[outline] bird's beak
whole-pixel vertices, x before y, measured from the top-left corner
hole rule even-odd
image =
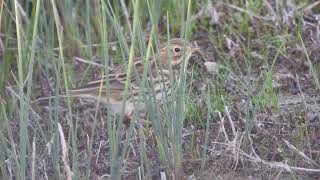
[[[201,56],[204,61],[207,61],[207,59],[203,52],[202,53],[201,48],[197,47],[190,47],[189,50],[190,53],[191,51],[191,54],[197,53]]]
[[[189,49],[189,53],[190,51],[192,53],[201,51],[201,49],[197,47],[190,47]]]

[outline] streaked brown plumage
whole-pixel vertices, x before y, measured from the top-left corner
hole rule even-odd
[[[144,70],[144,61],[136,61],[134,64],[134,72],[131,77],[131,80],[129,96],[126,102],[126,106],[125,113],[130,116],[134,109],[142,110],[145,108],[142,99],[139,95],[141,92],[141,81],[145,80],[143,83],[145,87],[144,92],[150,95],[154,95],[157,102],[162,102],[166,92],[168,95],[173,88],[170,86],[177,84],[179,80],[180,73],[183,72],[186,67],[182,67],[184,58],[187,62],[193,53],[197,52],[201,53],[199,48],[192,47],[191,44],[181,39],[173,39],[161,45],[160,44],[159,52],[148,61],[148,68]],[[114,113],[120,113],[122,109],[124,91],[125,87],[125,82],[127,77],[124,69],[121,68],[108,75],[109,81],[109,101],[111,105],[111,108]],[[101,80],[88,83],[88,88],[77,89],[69,91],[70,96],[93,99],[99,99],[103,103],[107,102],[107,98],[105,96],[105,91],[102,92],[100,98],[99,92]],[[144,72],[147,76],[144,80],[143,76]],[[170,67],[172,67],[172,73],[170,73]]]

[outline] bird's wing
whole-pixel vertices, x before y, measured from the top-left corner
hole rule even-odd
[[[105,96],[106,80],[107,82],[106,76],[103,76],[96,80],[89,82],[84,86],[78,89],[70,90],[68,91],[70,96],[84,97],[88,97],[90,98],[91,96],[95,97],[99,95],[99,91],[101,91],[101,96]],[[120,68],[115,71],[109,74],[108,77],[108,82],[109,82],[108,86],[110,98],[115,99],[121,99],[122,97],[123,92],[125,89],[125,85],[127,77],[127,73],[126,75],[125,70]],[[143,72],[143,67],[140,62],[136,62],[134,68],[135,66],[135,72],[132,74],[130,78],[131,82],[130,91],[134,93],[139,90],[139,85],[137,79],[141,72],[142,74]]]

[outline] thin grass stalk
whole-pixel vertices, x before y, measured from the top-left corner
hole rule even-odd
[[[111,112],[109,107],[111,107],[110,102],[109,96],[110,92],[109,87],[109,67],[108,69],[109,61],[109,56],[107,48],[108,49],[109,48],[108,43],[107,29],[106,14],[111,18],[111,14],[107,7],[105,3],[105,1],[101,0],[99,4],[100,5],[99,9],[101,9],[100,16],[101,26],[101,39],[102,49],[106,50],[102,51],[102,55],[104,60],[104,70],[106,75],[105,84],[106,93],[105,94],[107,98],[107,124],[108,132],[107,130],[109,141],[110,146],[111,164],[111,171],[110,173],[112,178],[119,179],[121,177],[118,163],[117,158],[118,153],[117,150],[118,143],[115,137],[116,137],[116,132],[114,126],[113,119],[111,116]],[[115,29],[116,26],[116,22],[112,21]]]
[[[264,82],[264,91],[268,91],[263,93],[271,93],[266,95],[270,98],[267,98],[269,103],[268,106],[271,107],[271,106],[275,108],[277,112],[279,109],[279,102],[278,97],[274,90],[273,91],[272,82],[272,73],[274,69],[274,66],[281,52],[281,50],[284,46],[286,44],[282,41],[277,52],[277,53],[274,58],[270,68],[267,73],[266,82]],[[275,98],[276,102],[274,103],[273,99],[274,100]]]
[[[4,1],[1,1],[0,15],[0,31],[2,27],[2,21],[3,13]]]
[[[152,42],[157,33],[155,33],[157,28],[157,19],[154,15],[159,12],[152,11],[152,14],[150,10],[151,10],[149,0],[147,0],[147,3],[150,17],[152,25],[151,29],[150,36],[147,47],[146,53],[144,53],[145,49],[144,40],[143,41],[143,36],[141,33],[139,40],[140,38],[140,46],[142,46],[140,54],[146,54],[144,60],[143,67],[144,70],[140,84],[140,94],[144,101],[146,106],[146,110],[149,114],[150,115],[152,120],[159,123],[158,118],[159,120],[158,115],[154,98],[154,92],[152,96],[149,92],[147,96],[145,91],[151,92],[149,86],[145,87],[147,80],[147,74],[152,72],[151,71],[149,64],[149,60],[151,56],[152,48]],[[140,142],[139,142],[141,169],[143,177],[143,179],[151,179],[151,174],[150,163],[148,160],[146,146],[146,138],[143,131],[143,126],[138,121],[138,130]],[[139,33],[143,31],[139,28]],[[137,27],[141,28],[141,25]]]
[[[0,112],[0,169],[3,174],[3,178],[7,179],[9,178],[7,174],[6,166],[5,162],[6,158],[6,153],[7,149],[10,149],[7,146],[5,138],[5,120],[6,122],[5,118],[6,110],[4,107],[5,102],[0,95],[0,101],[1,105]]]
[[[119,162],[122,162],[125,155],[129,146],[129,141],[124,142],[120,153],[119,150],[118,143],[119,145],[121,139],[120,138],[123,133],[123,129],[122,122],[124,117],[125,111],[125,104],[127,96],[129,92],[129,89],[131,76],[134,71],[131,70],[133,70],[133,66],[134,50],[136,42],[135,41],[139,31],[138,26],[139,28],[139,19],[138,21],[139,15],[136,13],[140,12],[136,9],[139,7],[139,3],[137,0],[134,5],[135,10],[134,11],[134,19],[133,23],[134,23],[133,29],[134,29],[131,43],[131,47],[129,55],[129,61],[127,71],[128,77],[127,75],[127,80],[125,84],[124,97],[125,95],[123,103],[124,102],[122,110],[122,113],[120,113],[120,122],[117,123],[119,124],[116,129],[112,128],[111,132],[116,132],[109,135],[110,138],[114,138],[114,140],[111,140],[113,147],[111,148],[112,150],[111,154],[112,158],[111,159],[113,168],[111,168],[111,176],[117,178],[116,176],[121,174],[120,170],[120,166]],[[115,17],[113,12],[109,5],[110,12],[107,11],[108,16],[112,16],[110,15],[113,14],[111,20],[113,23],[118,39],[120,39],[120,47],[123,44],[127,45],[125,44],[127,43],[121,43],[121,39],[124,39],[123,34],[119,33],[118,21]],[[134,114],[133,119],[127,131],[127,135],[129,138],[132,134],[133,130],[133,123],[135,118],[136,120],[137,114],[135,110]],[[113,126],[114,128],[115,126],[116,125],[110,123],[109,127]],[[136,76],[138,80],[139,80],[139,76]],[[125,46],[123,50],[127,49]],[[119,157],[117,153],[121,154]],[[143,86],[141,89],[144,90]],[[140,32],[142,32],[141,29]]]
[[[168,148],[167,144],[168,146],[167,140],[164,135],[164,129],[159,116],[159,106],[156,102],[156,97],[155,99],[156,94],[154,91],[153,87],[155,86],[153,82],[150,82],[150,86],[148,92],[152,92],[149,95],[148,100],[145,100],[149,114],[151,115],[152,124],[153,124],[154,131],[156,134],[158,145],[157,143],[158,150],[160,154],[160,158],[165,163],[168,159],[167,152]],[[149,42],[148,45],[147,54],[145,60],[145,68],[143,69],[146,69],[150,71],[149,73],[151,74],[151,69],[149,68],[147,69],[146,64],[148,63],[151,51],[152,51],[152,42],[154,38],[158,43],[158,31],[157,29],[159,16],[160,14],[159,7],[161,7],[160,2],[160,1],[154,1],[151,7],[149,1],[147,1],[147,4],[151,21],[152,25]],[[147,171],[150,172],[150,168],[148,171],[149,162],[147,161],[147,157],[145,157]],[[142,83],[143,85],[146,80],[146,74],[144,74]],[[164,91],[165,97],[168,98],[168,95],[166,91]],[[160,65],[160,70],[161,72],[162,71],[162,67]],[[150,173],[146,176],[149,177],[151,176]],[[161,77],[163,75],[160,71],[160,75]],[[159,57],[155,57],[158,58],[155,60],[159,60]],[[147,73],[147,71],[144,72]]]
[[[22,40],[23,42],[22,37],[23,38],[21,33],[22,27],[20,14],[19,13],[18,4],[17,0],[14,1],[15,11],[15,16],[16,30],[18,49],[18,57],[17,61],[18,67],[18,77],[19,97],[19,108],[20,130],[19,135],[20,133],[19,156],[20,160],[19,164],[16,165],[21,167],[20,168],[20,175],[19,179],[20,179],[24,180],[26,176],[25,175],[27,166],[26,164],[27,150],[28,132],[27,127],[28,115],[28,111],[26,107],[25,106],[24,98],[23,98],[25,95],[23,89],[24,91],[24,83],[23,58],[23,54],[22,47],[23,49]]]
[[[99,88],[98,97],[96,105],[96,107],[93,119],[93,123],[91,129],[92,134],[91,134],[89,142],[88,153],[88,159],[87,168],[88,172],[86,173],[87,175],[87,179],[90,179],[91,168],[92,152],[92,148],[94,140],[96,126],[97,124],[98,113],[100,105],[102,93],[103,87],[103,81],[101,81],[100,84]],[[101,77],[104,77],[104,72],[103,72]]]
[[[60,107],[59,100],[59,91],[61,88],[60,78],[61,76],[60,60],[59,62],[54,55],[54,48],[56,36],[55,33],[55,24],[54,19],[50,18],[51,19],[41,18],[41,22],[43,22],[39,24],[42,25],[43,33],[46,39],[45,43],[46,43],[44,48],[41,54],[39,52],[39,56],[42,55],[42,61],[44,65],[44,73],[47,78],[53,76],[56,83],[53,87],[50,86],[54,97],[53,99],[49,99],[48,106],[48,136],[45,143],[52,144],[51,158],[52,156],[52,162],[50,165],[53,171],[53,177],[57,179],[61,179],[60,166],[59,160],[60,154],[59,156],[60,148],[60,142],[57,125],[59,121],[59,111]],[[53,71],[51,74],[51,69],[50,65],[53,61]],[[46,8],[45,7],[43,2],[42,9]],[[51,2],[46,2],[48,3],[47,6]]]
[[[136,25],[137,31],[137,36],[140,53],[142,60],[144,60],[144,72],[143,76],[137,72],[136,68],[133,68],[134,77],[139,85],[139,90],[140,90],[138,98],[133,102],[135,107],[136,107],[140,106],[142,102],[147,102],[149,98],[147,97],[148,95],[146,92],[145,86],[146,84],[144,80],[148,79],[147,78],[147,74],[145,73],[149,70],[148,67],[148,61],[145,57],[146,48],[145,45],[144,36],[141,24],[138,18],[137,27]],[[144,164],[149,165],[147,160],[143,162],[143,159],[147,159],[145,144],[146,139],[141,128],[143,128],[143,126],[139,120],[138,121],[140,113],[138,109],[134,109],[132,119],[131,119],[129,128],[128,128],[126,133],[126,137],[130,139],[135,139],[137,138],[133,136],[136,128],[133,127],[138,127],[139,144],[140,154],[141,163],[139,168],[140,176],[145,176],[145,168]],[[122,147],[122,152],[120,158],[120,159],[124,159],[129,152],[129,148],[131,144],[131,140],[126,140]],[[126,164],[124,164],[122,168],[122,169],[126,169]],[[149,43],[150,41],[153,38],[150,38]],[[151,177],[149,172],[149,177]],[[151,178],[146,178],[149,179]]]
[[[129,16],[126,5],[124,1],[125,0],[120,0],[120,2],[122,10],[127,22],[129,33],[129,34],[132,38],[132,33],[133,35],[131,28],[132,28],[129,18]]]
[[[3,16],[3,12],[4,2],[3,0],[1,1],[0,14],[0,32],[2,28],[2,26],[3,20],[2,22]],[[1,90],[2,92],[4,85],[4,81],[5,77],[4,74],[1,78],[0,76],[0,99],[2,94]],[[6,74],[4,73],[3,73],[5,69],[6,65],[4,62],[0,62],[0,66],[1,64],[2,68],[0,68],[0,73]],[[2,39],[0,39],[0,54],[5,53],[1,51],[5,50],[3,49],[5,48],[2,42]]]
[[[117,38],[119,40],[122,56],[122,63],[126,65],[127,63],[126,57],[127,57],[129,53],[129,49],[128,45],[126,41],[126,38],[124,34],[121,29],[121,24],[120,26],[119,18],[117,18],[115,13],[114,12],[111,3],[110,5],[110,1],[107,1],[108,8],[105,8],[107,15],[109,18],[111,22]]]
[[[96,26],[90,22],[94,21],[92,22],[94,23],[96,22],[98,18],[91,20],[91,13],[94,14],[94,9],[93,11],[90,9],[94,8],[91,6],[91,0],[85,0],[84,22],[85,22],[84,26],[84,31],[85,45],[82,47],[87,47],[83,49],[86,51],[84,52],[89,58],[93,57],[93,45],[91,45],[92,43],[92,32],[96,31],[95,30],[93,26]],[[79,84],[82,84],[86,78],[88,73],[92,66],[90,63],[89,63],[82,73],[82,76]],[[100,34],[96,35],[98,36],[97,39],[99,39]],[[79,30],[81,28],[78,28],[78,32]],[[80,34],[79,32],[78,34]]]
[[[10,178],[7,172],[7,164],[5,163],[6,157],[6,153],[7,153],[6,151],[9,147],[6,145],[7,141],[6,143],[4,136],[5,138],[5,134],[1,131],[0,132],[0,162],[1,160],[0,165],[0,169],[2,173],[1,175],[3,179],[10,179]]]
[[[163,162],[167,162],[168,158],[167,154],[168,146],[167,139],[165,138],[165,134],[163,126],[163,124],[161,124],[161,119],[159,111],[159,106],[156,102],[155,93],[153,88],[154,86],[153,82],[151,82],[150,87],[151,96],[150,97],[146,104],[149,112],[153,127],[156,137],[158,151]],[[146,55],[146,62],[144,63],[148,63],[149,56],[153,49],[151,44],[153,40],[154,40],[159,43],[158,30],[158,22],[160,13],[159,8],[161,5],[160,1],[154,1],[152,5],[150,7],[150,3],[149,0],[147,2],[147,4],[150,18],[152,26],[152,29]],[[160,92],[165,94],[165,99],[168,99],[168,95],[166,91],[162,92]],[[156,56],[156,61],[159,61],[159,56]],[[158,45],[156,42],[156,48],[159,49]],[[160,66],[160,70],[161,72],[162,71],[162,67]],[[161,75],[163,74],[160,72],[160,76]],[[144,79],[143,82],[145,81]]]
[[[82,43],[77,48],[83,49],[85,51],[80,51],[81,56],[82,55],[84,54],[90,58],[93,57],[93,47],[96,45],[92,45],[92,33],[94,30],[94,24],[91,23],[91,13],[93,13],[91,4],[91,0],[85,0],[85,9],[83,13],[84,15],[82,16],[81,16],[81,12],[80,10],[79,15],[82,17],[84,16],[84,44],[79,40],[75,41],[79,44]],[[78,84],[83,84],[86,78],[88,73],[92,66],[89,62],[88,65],[84,70],[83,70],[81,78],[79,82],[81,82]],[[76,36],[79,36],[78,39],[81,39],[80,30],[82,28],[76,27],[78,28],[73,28],[77,30],[77,32]],[[93,23],[98,20],[94,19],[96,20],[93,20]],[[100,34],[96,35],[99,36]],[[99,39],[99,37],[96,38]],[[92,29],[93,27],[93,31]]]
[[[252,83],[250,82],[244,82],[243,84],[244,89],[248,90],[246,91],[244,91],[248,98],[249,97],[250,97],[250,101],[248,101],[248,104],[245,110],[246,117],[245,126],[245,131],[246,135],[250,135],[251,129],[251,125],[253,124],[253,120],[254,114],[256,110],[254,106],[253,108],[253,103],[255,99],[254,93],[254,88]],[[251,75],[252,71],[252,66],[248,59],[246,58],[245,57],[245,62],[246,66],[247,74]]]
[[[56,0],[51,0],[54,16],[54,20],[56,25],[57,34],[58,38],[59,50],[59,59],[62,61],[59,61],[60,66],[62,69],[63,76],[65,89],[66,96],[67,100],[67,104],[69,112],[69,124],[72,130],[72,114],[71,101],[69,95],[69,87],[67,79],[68,79],[68,75],[66,69],[65,70],[65,65],[63,49],[63,35],[62,24],[61,24],[59,15],[55,1]],[[59,83],[58,81],[57,83]]]
[[[204,170],[207,158],[207,149],[209,141],[210,127],[210,123],[211,115],[213,111],[212,112],[211,97],[210,88],[208,88],[208,91],[206,95],[207,96],[206,98],[207,112],[207,116],[205,134],[205,138],[202,155],[202,159],[201,168],[200,172],[204,172]]]
[[[92,33],[94,30],[91,24],[91,13],[94,13],[94,10],[91,10],[92,6],[91,5],[90,0],[87,0],[83,3],[85,3],[85,10],[83,11],[84,23],[85,32],[84,30],[85,44],[88,44],[88,51],[85,51],[86,55],[90,57],[94,56],[93,55],[92,46],[89,45],[93,42],[92,41]],[[91,125],[91,131],[88,148],[87,150],[88,156],[87,166],[85,176],[88,180],[90,178],[91,172],[92,149],[94,139],[96,130],[95,132],[97,121],[97,116],[100,102],[97,102],[96,110],[93,119],[95,120],[94,121]],[[79,170],[79,159],[78,155],[77,142],[78,140],[76,135],[77,133],[77,124],[76,122],[72,138],[73,138],[72,143],[72,171],[74,175],[73,179],[79,179],[81,175],[81,173]],[[83,72],[83,76],[81,78],[80,82],[82,83],[91,67],[89,64]],[[72,23],[72,31],[69,32],[72,32],[77,31],[76,36],[80,36],[79,29],[80,28],[76,27],[76,23]],[[80,2],[75,2],[73,6],[78,6]],[[69,7],[69,12],[70,12],[74,11],[72,9],[73,7]],[[77,13],[81,16],[82,11],[77,11]],[[73,18],[72,21],[77,21],[77,18]]]
[[[131,79],[135,54],[136,39],[138,34],[137,33],[138,27],[137,29],[138,23],[139,13],[138,9],[141,1],[137,0],[134,3],[133,25],[133,28],[131,40],[131,44],[129,54],[129,60],[126,74],[127,74],[124,91],[123,94],[123,99],[122,108],[120,116],[119,125],[117,129],[116,136],[116,142],[118,142],[121,140],[121,136],[123,132],[123,127],[122,123],[125,116],[126,102],[128,98],[129,92],[129,88],[131,83]],[[120,179],[120,174],[119,169],[116,170],[119,172],[111,173],[111,177],[115,179]],[[115,149],[117,153],[119,147],[115,145]]]
[[[139,99],[134,103],[139,103],[144,102],[147,108],[147,112],[149,112],[155,119],[159,119],[156,113],[158,109],[152,109],[157,107],[155,100],[155,93],[151,87],[155,87],[152,84],[152,81],[150,85],[147,78],[147,74],[152,74],[151,69],[149,65],[150,55],[152,47],[152,43],[155,27],[154,23],[152,26],[151,35],[149,40],[147,53],[147,57],[144,56],[145,48],[143,31],[139,20],[138,18],[137,25],[137,32],[139,43],[140,50],[140,54],[143,58],[144,62],[144,69],[143,76],[137,72],[135,68],[133,68],[137,82],[139,83],[140,90],[139,95]],[[151,179],[150,168],[150,164],[147,160],[146,150],[143,144],[146,140],[143,134],[139,133],[140,140],[140,144],[141,154],[140,152],[141,160],[141,170],[144,176],[144,163],[146,164],[147,172],[147,179]],[[133,118],[127,131],[127,137],[132,137],[134,128],[132,127],[137,123],[140,128],[139,131],[141,131],[142,126],[140,122],[136,120],[140,113],[136,108],[133,113]],[[122,154],[120,159],[124,159],[130,143],[124,143],[122,150]],[[121,169],[125,169],[125,166]],[[134,105],[138,106],[139,104]],[[142,160],[145,159],[145,161]]]
[[[104,16],[106,9],[105,11],[106,6],[104,1],[100,1],[98,4],[98,9],[100,9],[99,15],[99,19],[101,23],[100,27],[101,35],[101,46],[103,50],[102,53],[103,58],[105,67],[102,72],[102,77],[104,77],[104,72],[106,72],[106,81],[105,86],[106,90],[106,94],[102,94],[103,82],[104,81],[101,81],[99,89],[98,99],[96,104],[96,108],[93,119],[94,120],[91,129],[92,134],[91,134],[89,142],[88,153],[88,159],[87,166],[86,179],[90,179],[91,171],[92,152],[92,148],[94,140],[95,134],[95,130],[97,123],[99,107],[100,107],[101,97],[104,96],[107,98],[107,113],[108,131],[109,137],[113,137],[109,135],[112,134],[112,130],[108,128],[111,127],[109,122],[111,121],[110,113],[109,90],[109,81],[108,76],[109,72],[108,63],[108,50],[107,42],[108,44],[107,32],[106,19],[105,14]],[[114,145],[112,138],[108,138],[110,139],[110,146]]]
[[[31,90],[32,85],[33,71],[35,55],[36,44],[37,40],[38,30],[39,14],[40,10],[40,0],[37,0],[36,5],[35,13],[35,17],[33,27],[32,42],[31,46],[31,50],[29,60],[29,68],[27,78],[28,76],[27,89],[27,99],[26,103],[29,104],[30,104]]]
[[[35,170],[36,160],[35,156],[36,154],[36,146],[35,137],[33,137],[32,146],[32,156],[31,171],[31,180],[35,180],[36,174]]]
[[[151,171],[150,166],[151,168],[150,162],[148,160],[147,154],[147,150],[146,145],[147,147],[146,138],[143,130],[144,128],[140,123],[139,126],[138,130],[140,142],[139,143],[140,157],[140,161],[141,165],[140,166],[142,170],[143,179],[151,179],[152,175],[151,176]]]
[[[318,77],[316,72],[314,68],[313,69],[313,65],[308,54],[308,52],[306,48],[300,32],[298,32],[298,35],[303,48],[303,50],[307,58],[308,63],[310,71],[314,79],[316,86],[318,89],[319,91],[320,89],[320,84],[319,77]]]
[[[30,104],[31,91],[33,75],[33,71],[35,55],[36,43],[38,31],[39,16],[40,8],[40,0],[37,0],[36,4],[35,13],[35,17],[33,23],[33,31],[32,38],[31,51],[29,61],[29,69],[28,73],[27,94],[27,101],[26,99],[27,104]],[[35,169],[36,161],[35,157],[36,151],[36,141],[35,137],[33,137],[32,150],[32,162],[31,169],[32,179],[35,179],[36,175]],[[43,131],[41,131],[42,133],[43,135]],[[40,128],[39,128],[40,130],[42,129]]]
[[[91,18],[90,20],[91,9],[92,7],[90,3],[91,0],[86,0],[86,4],[85,19],[85,32],[86,44],[88,44],[88,45],[92,43],[92,37],[91,35],[92,31]],[[89,57],[90,57],[94,56],[92,54],[92,46],[89,46]]]
[[[109,55],[107,50],[103,52],[103,56],[105,67],[106,76],[105,83],[107,102],[107,124],[108,132],[107,130],[109,140],[110,148],[110,153],[111,159],[110,157],[111,165],[111,177],[115,178],[118,174],[118,179],[121,177],[118,163],[117,158],[118,153],[117,150],[118,143],[116,140],[116,131],[114,125],[114,121],[110,114],[111,114],[110,108],[108,107],[111,107],[110,103],[109,94],[110,90],[109,89],[109,75],[108,77],[109,71],[108,65],[109,63]],[[101,24],[102,48],[104,49],[108,49],[108,41],[106,29],[106,20],[105,13],[108,15],[111,20],[113,24],[115,30],[117,26],[117,23],[112,17],[111,13],[107,7],[108,6],[104,3],[106,2],[102,0],[100,1],[101,9],[101,16],[102,26]]]
[[[168,103],[168,105],[164,108],[168,108],[164,112],[168,114],[167,117],[161,118],[166,123],[159,123],[160,125],[159,141],[161,142],[160,145],[160,156],[162,153],[165,158],[162,159],[167,161],[169,164],[169,166],[172,166],[172,162],[169,161],[172,159],[171,149],[170,151],[169,144],[174,142],[170,142],[170,136],[168,139],[167,134],[168,134],[173,137],[175,135],[170,134],[170,130],[171,131],[173,127],[172,123],[176,121],[176,103],[175,105],[176,99],[176,91],[173,90],[176,89],[176,83],[173,77],[173,70],[171,60],[172,62],[172,54],[168,48],[167,50],[167,54],[169,58],[167,60],[169,65],[168,70],[169,68],[169,81],[171,89],[171,94],[169,95],[166,91],[161,93],[164,93],[165,101],[168,102],[175,102],[173,103]],[[170,29],[170,18],[167,18],[167,44],[171,38],[170,35],[171,34]],[[162,66],[160,66],[160,70],[161,78],[165,78],[163,76],[163,71]],[[167,17],[169,17],[169,13],[167,11]],[[163,117],[162,113],[160,115]],[[165,87],[165,84],[162,85]]]
[[[131,38],[131,44],[129,54],[129,58],[127,72],[126,71],[127,76],[125,84],[124,95],[122,107],[122,110],[120,118],[120,122],[123,120],[125,112],[126,105],[126,101],[128,97],[129,93],[129,89],[130,85],[133,67],[134,60],[135,56],[135,50],[137,33],[137,29],[139,14],[138,7],[139,9],[140,0],[136,0],[134,3],[134,7],[133,24],[133,34]],[[123,127],[121,126],[120,126],[118,127]]]
[[[52,144],[53,148],[52,149],[52,154],[54,174],[55,178],[60,179],[61,179],[60,165],[59,160],[60,155],[59,154],[61,148],[60,147],[60,142],[57,125],[58,125],[59,121],[59,110],[58,112],[59,106],[59,99],[58,94],[57,92],[54,100],[52,103],[50,99],[49,102],[49,114],[50,122],[54,122],[52,123],[50,123],[50,133],[51,133],[53,137],[51,138],[54,140]],[[60,70],[58,69],[56,73],[56,79],[60,80],[59,75]],[[55,89],[56,93],[60,88],[60,83],[57,83]],[[49,143],[51,143],[50,140]]]
[[[181,83],[178,88],[177,105],[177,109],[176,120],[171,124],[173,124],[172,128],[173,140],[173,153],[174,167],[175,175],[174,173],[175,179],[182,179],[183,177],[182,162],[182,133],[183,125],[185,117],[185,100],[186,82],[187,64],[187,60],[191,57],[185,57],[183,62],[182,63],[182,68],[180,76],[180,83]],[[190,0],[188,1],[187,12],[187,17],[185,22],[184,22],[183,23],[185,27],[185,28],[181,30],[185,30],[181,33],[184,35],[184,39],[188,38],[187,37],[187,34],[190,23],[190,12],[191,2]],[[184,21],[184,17],[183,19],[182,17],[183,21]],[[184,46],[186,47],[186,43]]]
[[[72,173],[69,163],[68,150],[69,149],[65,140],[65,135],[64,135],[62,127],[60,123],[58,123],[58,130],[60,138],[61,146],[62,159],[64,171],[65,171],[65,175],[67,180],[72,180],[73,175],[73,171]]]
[[[13,155],[14,163],[15,163],[17,167],[16,171],[13,172],[16,174],[12,175],[16,177],[18,178],[20,175],[21,169],[20,171],[19,159],[18,157],[19,155],[16,148],[16,143],[15,143],[11,127],[10,127],[5,106],[5,102],[1,101],[1,110],[3,119],[4,120],[0,122],[3,123],[4,126],[3,127],[0,132],[3,134],[1,137],[1,148],[5,148],[5,150],[6,150],[10,149],[11,153],[12,157]],[[3,132],[2,129],[6,128],[7,137],[10,139],[8,141],[11,147],[7,146],[7,140],[4,139],[4,136],[5,137]],[[5,164],[4,167],[4,171],[2,171],[5,175],[7,171],[7,164]],[[7,154],[3,154],[6,157],[1,156],[1,159],[7,159]],[[2,151],[2,153],[3,153],[6,151]],[[5,162],[5,160],[4,160],[1,162]],[[12,178],[12,176],[9,177]],[[2,164],[1,167],[2,169]],[[11,175],[13,174],[9,174]]]
[[[81,172],[79,170],[79,160],[80,158],[78,156],[78,146],[77,142],[80,141],[77,137],[76,135],[78,134],[78,129],[77,125],[78,119],[76,118],[76,122],[74,126],[75,126],[74,131],[74,135],[70,138],[72,138],[72,164],[71,170],[73,173],[73,179],[80,179]],[[77,115],[76,115],[75,117],[80,117]]]
[[[59,101],[60,98],[58,94],[59,94],[60,80],[60,69],[62,69],[63,78],[65,91],[66,95],[66,99],[68,110],[68,117],[67,117],[69,128],[70,126],[71,139],[74,139],[74,130],[72,116],[71,100],[69,96],[68,75],[66,69],[64,58],[63,47],[63,35],[62,26],[57,8],[55,1],[56,0],[51,0],[52,9],[53,9],[54,20],[56,27],[57,34],[59,47],[59,57],[57,73],[56,97],[55,102],[55,131],[56,136],[55,137],[55,146],[59,148],[59,138],[57,135],[58,131],[56,126],[57,126],[58,121]],[[56,161],[56,168],[57,176],[60,176],[59,164],[57,162],[59,161]],[[57,156],[59,151],[55,152]]]

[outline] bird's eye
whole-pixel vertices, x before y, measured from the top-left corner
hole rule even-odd
[[[180,48],[176,47],[172,50],[174,50],[174,52],[178,53],[182,50]]]

